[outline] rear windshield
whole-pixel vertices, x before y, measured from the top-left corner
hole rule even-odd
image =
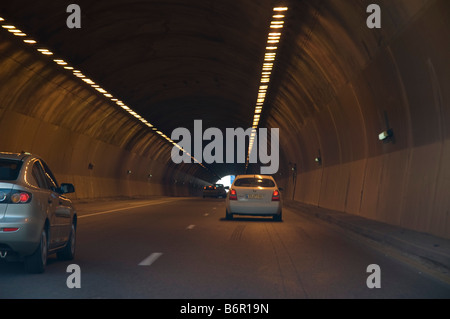
[[[8,181],[12,181],[16,180],[18,176],[23,163],[22,161],[18,160],[0,159],[0,180]]]
[[[234,186],[245,187],[275,187],[275,183],[271,179],[263,178],[242,178],[235,180],[234,185]]]

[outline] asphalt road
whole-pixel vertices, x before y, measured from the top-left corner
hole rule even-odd
[[[339,227],[285,208],[282,222],[275,222],[268,218],[238,217],[231,221],[224,220],[225,199],[175,198],[164,198],[152,200],[103,202],[78,205],[79,215],[76,258],[72,261],[59,261],[52,255],[45,273],[37,275],[25,273],[21,263],[0,263],[0,298],[107,298],[219,299],[364,298],[450,298],[450,286],[375,248]],[[66,272],[69,264],[78,264],[81,276],[78,281],[80,288],[68,288],[67,281],[72,272]],[[367,272],[367,266],[378,264],[380,288],[369,288],[366,281],[373,272]]]

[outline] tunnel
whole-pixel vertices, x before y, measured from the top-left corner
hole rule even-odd
[[[78,1],[80,26],[69,27],[71,1],[3,1],[0,5],[0,24],[14,26],[36,41],[29,44],[3,26],[0,31],[0,150],[6,152],[31,152],[45,159],[60,181],[74,183],[76,190],[73,200],[161,195],[168,196],[199,196],[202,188],[224,176],[259,172],[262,163],[174,163],[171,158],[173,146],[168,139],[176,128],[193,129],[195,120],[202,120],[203,128],[250,128],[252,124],[271,20],[276,6],[286,7],[283,30],[258,127],[279,128],[279,167],[274,176],[287,199],[450,239],[450,95],[450,3],[446,0],[354,0],[218,1],[198,0],[136,1],[111,0],[106,2]],[[73,69],[79,70],[105,91],[97,90],[73,73]],[[374,27],[369,24],[375,11],[368,10],[377,3],[379,25]],[[67,70],[54,60],[62,61],[73,68]],[[134,115],[119,105],[119,101],[134,111]]]

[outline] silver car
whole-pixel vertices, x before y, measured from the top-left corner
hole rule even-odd
[[[264,175],[238,175],[231,186],[226,199],[226,219],[232,219],[234,215],[245,215],[268,216],[273,216],[274,221],[282,221],[282,206],[280,189],[277,185],[273,177]]]
[[[28,153],[0,153],[0,260],[9,261],[23,260],[27,271],[34,273],[43,273],[47,262],[47,258],[50,254],[57,253],[58,258],[68,260],[73,259],[75,254],[75,247],[77,220],[77,216],[71,201],[63,195],[74,191],[74,186],[70,184],[58,184],[54,176],[45,162],[40,158]]]

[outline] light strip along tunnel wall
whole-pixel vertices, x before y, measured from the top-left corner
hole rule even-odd
[[[157,195],[184,196],[198,194],[202,187],[208,183],[203,178],[211,178],[199,164],[174,165],[170,158],[172,146],[156,134],[94,90],[67,72],[63,72],[52,60],[35,52],[35,48],[28,50],[17,41],[4,32],[0,32],[0,142],[1,151],[12,152],[26,151],[43,157],[55,173],[59,182],[69,182],[75,184],[76,192],[71,198],[82,199],[124,196],[129,197]]]
[[[276,175],[286,198],[444,237],[450,238],[450,95],[450,0],[295,0],[282,2],[289,8],[273,74],[259,127],[280,128],[280,170]],[[164,11],[165,2],[108,0],[108,5],[126,12],[129,28],[120,28],[120,13],[109,12],[99,3],[78,1],[87,17],[95,10],[96,16],[87,21],[98,29],[80,31],[89,47],[66,41],[68,30],[44,19],[54,2],[44,1],[26,6],[17,1],[3,3],[6,13],[40,29],[51,40],[64,52],[73,52],[92,74],[106,74],[101,58],[95,54],[100,39],[122,40],[126,57],[108,60],[117,72],[115,77],[103,77],[106,87],[128,102],[127,95],[135,100],[128,103],[140,114],[165,129],[191,125],[192,114],[201,114],[210,127],[243,127],[243,122],[251,118],[268,23],[275,1],[167,1],[171,10]],[[169,194],[189,193],[174,185],[174,180],[210,181],[210,174],[197,165],[176,166],[170,163],[170,149],[118,110],[110,107],[102,100],[21,48],[17,43],[0,33],[0,150],[28,150],[44,156],[62,180],[72,181],[81,192],[76,195],[82,197],[130,195],[145,193]],[[171,61],[163,59],[172,47],[182,48],[193,56],[191,60],[181,60],[183,72],[168,69],[163,78],[169,82],[157,101],[142,84],[130,95],[119,85],[112,87],[117,75],[131,87],[137,82],[149,83],[155,88],[165,86],[149,73],[134,79],[143,67],[158,70]],[[368,5],[377,3],[381,9],[382,29],[369,29],[366,24]],[[128,30],[139,26],[144,34],[157,40],[146,47],[128,40]],[[202,102],[198,108],[186,108],[186,98],[193,87],[209,96],[193,96],[191,102]],[[204,39],[195,36],[196,48],[185,46],[184,24],[189,24],[189,35],[204,35]],[[388,143],[378,140],[379,133],[392,128],[394,138]],[[233,166],[217,165],[213,168],[218,174],[233,173]],[[132,20],[134,3],[144,24],[139,25]],[[225,102],[226,107],[210,109],[208,101]],[[149,47],[160,60],[143,59]],[[39,10],[42,17],[26,20]],[[208,66],[208,72],[195,72],[204,65]],[[212,89],[210,78],[215,78],[217,90]],[[65,18],[64,11],[50,16]],[[185,81],[185,85],[176,89],[174,84]],[[192,21],[185,12],[196,14]],[[108,19],[119,17],[117,25]],[[202,74],[198,83],[191,79]],[[148,185],[147,174],[154,175]],[[133,65],[124,67],[122,60]],[[94,170],[87,169],[92,161]],[[183,51],[176,57],[183,59]],[[210,25],[199,23],[208,20]]]

